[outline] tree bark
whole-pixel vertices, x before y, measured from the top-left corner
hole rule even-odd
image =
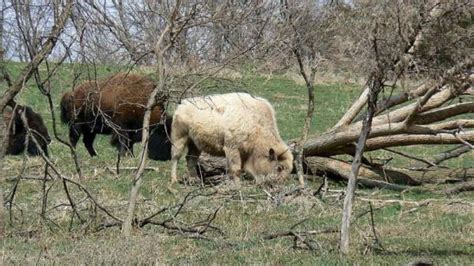
[[[443,168],[433,169],[413,170],[389,167],[376,166],[378,167],[363,165],[360,170],[359,174],[360,178],[386,182],[392,184],[415,186],[426,184],[440,184],[465,181],[472,179],[474,179],[474,168],[448,169]],[[322,157],[310,157],[305,160],[307,165],[313,174],[321,175],[325,175],[334,180],[347,180],[350,172],[350,164],[346,162],[330,158]],[[370,187],[378,187],[370,184],[366,184],[361,180],[360,184]]]
[[[459,168],[455,169],[437,168],[430,168],[419,170],[414,170],[390,167],[362,165],[359,172],[358,184],[368,188],[384,188],[398,190],[402,190],[412,186],[417,186],[425,184],[437,184],[454,183],[468,181],[474,178],[474,168]],[[351,168],[351,164],[347,162],[327,157],[318,157],[314,156],[305,158],[304,165],[306,166],[305,173],[313,175],[326,176],[331,179],[337,181],[343,180],[347,181],[350,175]],[[203,153],[199,158],[197,171],[206,184],[208,177],[222,177],[227,174],[226,161],[224,157],[214,157]],[[211,183],[216,181],[213,179]]]
[[[361,132],[357,142],[354,159],[352,163],[351,170],[347,184],[347,187],[344,200],[340,236],[339,248],[342,253],[347,255],[349,251],[350,223],[352,212],[352,206],[355,194],[357,179],[361,165],[361,161],[365,148],[367,139],[371,131],[373,116],[374,116],[377,99],[379,93],[383,87],[382,76],[381,77],[382,70],[378,69],[373,75],[370,81],[370,89],[367,102],[367,114],[364,120]],[[377,53],[375,38],[374,40],[375,53]]]
[[[331,131],[337,130],[339,128],[350,125],[352,122],[361,111],[364,106],[367,102],[368,92],[369,94],[369,89],[368,87],[363,90],[363,91],[359,97],[346,112],[340,120],[336,124]]]
[[[295,148],[296,158],[296,164],[297,174],[299,182],[300,188],[304,188],[305,187],[303,163],[304,157],[304,152],[303,145],[307,140],[311,124],[313,117],[315,105],[314,84],[314,80],[316,71],[316,67],[311,67],[311,70],[308,76],[307,69],[304,65],[302,56],[300,50],[299,52],[300,47],[296,47],[294,50],[295,55],[297,59],[301,75],[303,76],[306,85],[308,97],[308,105],[306,115],[304,121],[303,130],[301,138],[297,143]]]
[[[2,239],[4,235],[5,231],[5,227],[7,218],[7,213],[5,209],[4,202],[3,193],[6,176],[4,176],[3,165],[4,167],[4,158],[6,153],[8,142],[9,135],[7,126],[8,122],[4,121],[3,114],[3,109],[1,109],[2,113],[0,113],[0,135],[1,133],[0,140],[0,239]]]
[[[3,110],[6,106],[1,106],[0,121],[0,174],[0,190],[0,238],[1,240],[4,236],[5,231],[6,211],[4,207],[3,194],[3,189],[4,187],[3,183],[5,179],[3,175],[3,167],[4,157],[6,152],[6,148],[8,141],[8,131],[3,115]],[[4,76],[4,55],[3,38],[4,10],[3,1],[1,1],[0,6],[0,69],[2,77]]]
[[[454,158],[458,157],[463,154],[468,152],[473,151],[469,146],[465,145],[461,145],[457,147],[441,153],[433,157],[433,159],[431,160],[435,165],[439,165],[441,162]]]
[[[446,194],[451,195],[463,192],[470,191],[474,191],[474,180],[470,180],[472,181],[465,182],[455,186],[447,190],[446,189]]]

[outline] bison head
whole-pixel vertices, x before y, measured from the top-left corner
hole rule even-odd
[[[282,180],[286,179],[291,172],[293,168],[293,155],[288,148],[284,149],[279,153],[277,153],[274,148],[270,148],[266,154],[262,156],[254,156],[248,160],[245,166],[245,170],[254,176],[270,176],[278,180]]]
[[[51,141],[50,136],[41,116],[33,111],[30,107],[18,106],[14,113],[10,112],[4,113],[5,120],[6,124],[12,121],[9,130],[9,144],[7,150],[7,154],[17,155],[24,151],[27,133],[26,128],[21,118],[22,113],[25,112],[26,119],[32,135],[34,136],[40,147],[44,151],[47,156],[48,154],[47,146]],[[28,141],[28,147],[26,147],[28,154],[34,156],[40,155],[40,150],[31,137]]]

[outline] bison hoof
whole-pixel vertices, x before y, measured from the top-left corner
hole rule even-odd
[[[242,184],[240,180],[240,178],[234,178],[233,180],[229,180],[230,189],[235,190],[240,190],[242,186]]]
[[[171,185],[177,183],[178,181],[178,177],[171,177],[170,185],[171,183]]]
[[[178,190],[172,187],[173,185],[173,183],[172,183],[168,185],[167,188],[168,192],[170,192],[172,194],[177,194],[178,192]]]

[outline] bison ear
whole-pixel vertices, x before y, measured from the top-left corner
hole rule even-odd
[[[269,153],[269,157],[270,161],[275,161],[277,160],[277,156],[273,148],[270,148]]]

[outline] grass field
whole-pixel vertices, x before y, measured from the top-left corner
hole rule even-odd
[[[312,236],[313,245],[320,247],[313,251],[293,247],[293,238],[264,239],[267,234],[288,230],[297,223],[304,220],[295,230],[299,231],[337,229],[340,222],[342,205],[341,194],[344,184],[329,183],[330,192],[322,199],[309,195],[278,197],[298,186],[294,179],[273,187],[255,184],[254,180],[245,180],[239,192],[226,183],[213,187],[205,187],[178,185],[176,195],[166,189],[170,178],[169,163],[149,161],[147,165],[155,169],[146,172],[138,205],[138,217],[143,218],[160,209],[180,203],[187,194],[199,195],[188,202],[174,220],[176,224],[191,223],[205,219],[219,208],[216,218],[212,224],[222,230],[223,235],[211,230],[199,238],[195,235],[169,231],[158,225],[147,225],[140,230],[135,230],[132,239],[122,239],[118,226],[94,231],[98,224],[111,221],[103,212],[95,210],[76,187],[70,186],[71,193],[87,223],[81,224],[75,218],[71,224],[71,212],[60,181],[50,181],[47,219],[42,219],[39,214],[41,208],[42,182],[28,180],[21,180],[14,203],[12,221],[8,229],[8,237],[1,241],[0,264],[38,263],[43,264],[136,264],[140,263],[207,264],[402,264],[418,259],[428,260],[438,264],[460,264],[471,265],[474,261],[474,194],[466,193],[449,198],[440,193],[396,192],[384,190],[359,189],[355,205],[352,235],[352,254],[342,257],[337,251],[338,233],[323,233]],[[225,87],[206,86],[201,93],[211,93],[229,91],[247,91],[266,98],[275,106],[280,133],[285,140],[299,137],[306,107],[305,88],[292,80],[281,76],[274,76],[270,79],[252,74],[244,74],[243,77],[227,82]],[[123,170],[120,175],[114,174],[116,151],[108,144],[109,136],[100,136],[94,145],[100,156],[90,158],[82,144],[77,150],[85,179],[80,181],[100,203],[118,217],[125,217],[132,170]],[[322,133],[333,125],[360,91],[360,85],[332,82],[319,84],[316,89],[316,113],[311,129],[312,134]],[[2,173],[9,178],[0,185],[9,192],[18,175],[29,177],[42,177],[43,165],[41,159],[7,155]],[[28,104],[43,115],[52,136],[52,120],[46,99],[34,86],[28,85],[18,98],[19,103]],[[69,149],[54,139],[50,147],[51,159],[63,175],[77,179]],[[74,74],[81,66],[64,66],[52,82],[56,116],[59,115],[59,101],[64,91],[70,90]],[[426,157],[446,147],[410,147],[403,150]],[[448,164],[453,167],[472,167],[474,159],[472,152]],[[374,207],[374,223],[382,248],[375,245],[370,219],[369,199]],[[101,76],[117,71],[117,67],[99,67],[96,72]],[[125,167],[135,167],[139,158],[126,158],[121,165]],[[7,67],[14,77],[22,65],[11,62]],[[173,209],[155,217],[157,222],[173,216]],[[60,137],[67,138],[65,125],[57,124]],[[319,187],[322,181],[318,179],[307,184],[313,190]],[[378,152],[369,156],[384,158],[395,155]],[[394,156],[393,165],[402,165],[407,161]],[[267,192],[272,194],[278,201],[268,197]],[[81,78],[88,78],[87,70]],[[94,76],[95,70],[90,70],[90,76]],[[183,161],[180,170],[185,171]]]

